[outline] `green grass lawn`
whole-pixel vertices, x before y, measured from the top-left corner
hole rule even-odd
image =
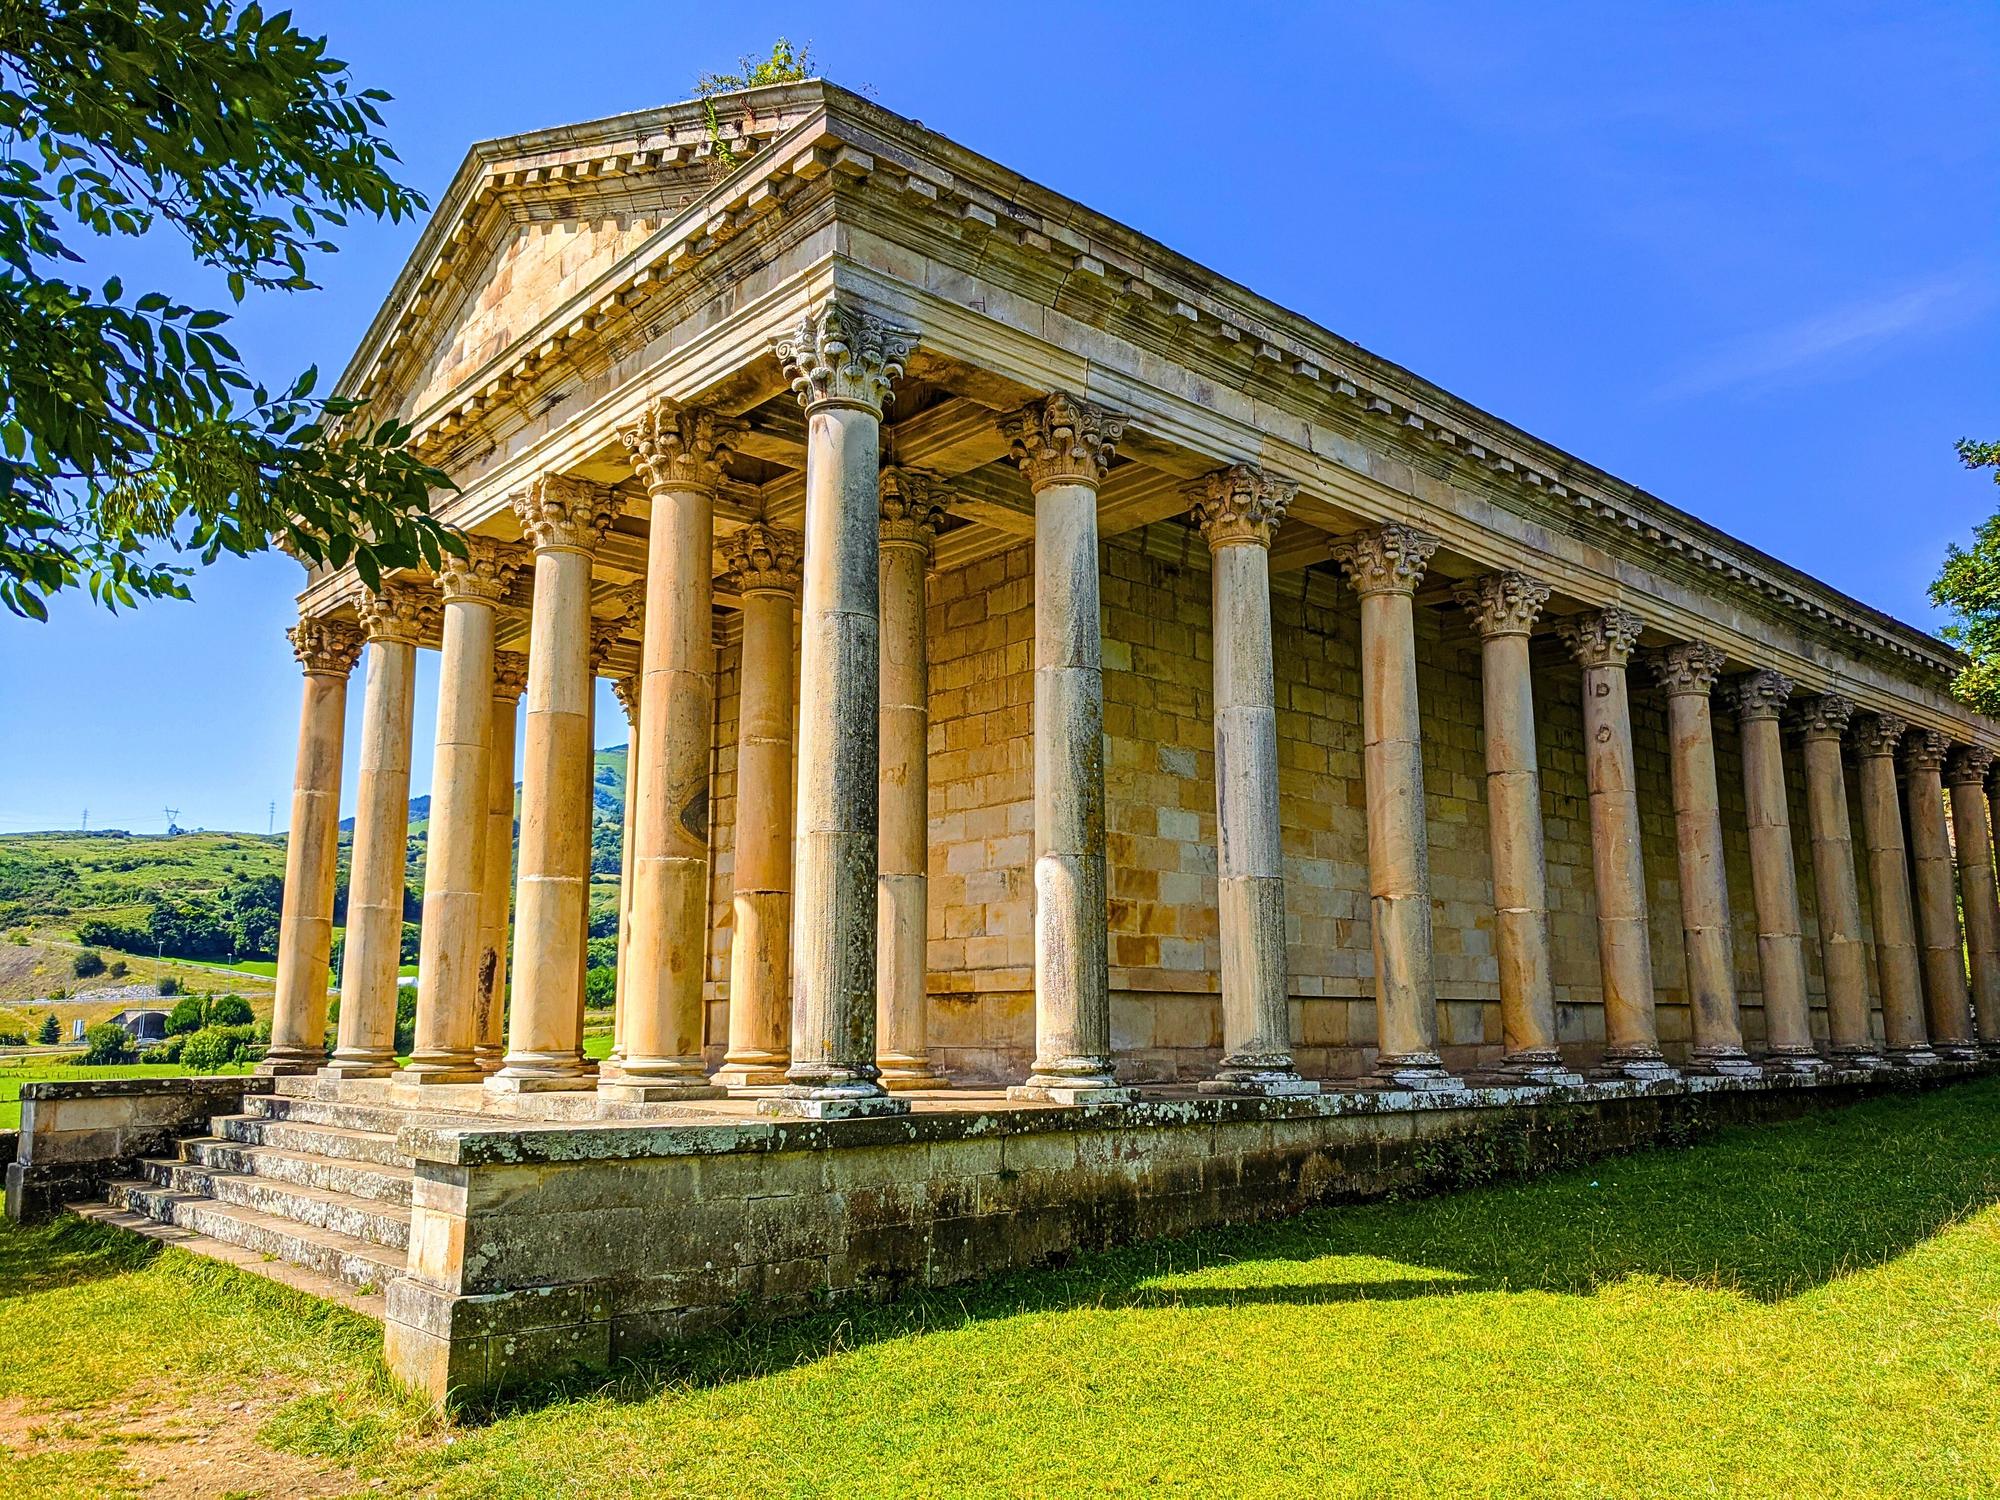
[[[178,1064],[127,1064],[99,1066],[54,1062],[25,1057],[0,1060],[0,1129],[16,1129],[20,1122],[20,1091],[23,1084],[46,1081],[88,1081],[118,1078],[157,1078],[190,1076],[190,1070]],[[221,1069],[226,1073],[246,1073],[252,1066],[248,1064]]]
[[[114,1493],[203,1457],[215,1491],[469,1495],[936,1496],[1988,1495],[2000,1487],[2000,1085],[1983,1082],[1617,1160],[1519,1185],[1353,1208],[1082,1259],[1066,1268],[706,1341],[624,1370],[611,1384],[564,1387],[455,1424],[394,1393],[378,1374],[371,1326],[173,1252],[150,1256],[77,1225],[0,1235],[0,1401],[1,1493]]]

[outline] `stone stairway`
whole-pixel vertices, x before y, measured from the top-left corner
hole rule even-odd
[[[446,1118],[398,1108],[279,1094],[244,1098],[243,1113],[213,1117],[210,1134],[181,1140],[177,1157],[145,1160],[142,1177],[109,1183],[105,1202],[67,1205],[72,1213],[176,1245],[380,1318],[386,1284],[404,1268],[409,1235],[413,1164],[397,1151],[396,1131],[404,1125]]]

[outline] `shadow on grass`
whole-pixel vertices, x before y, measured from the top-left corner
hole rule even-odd
[[[1778,1124],[1727,1129],[1695,1147],[1651,1150],[1537,1178],[1428,1197],[1313,1210],[1293,1219],[1084,1255],[1057,1266],[1007,1274],[975,1285],[907,1293],[895,1303],[844,1303],[805,1317],[763,1322],[661,1349],[633,1362],[607,1387],[599,1375],[523,1391],[475,1420],[589,1392],[614,1400],[644,1400],[664,1387],[720,1385],[754,1378],[881,1341],[1046,1312],[1349,1303],[1530,1291],[1584,1296],[1634,1277],[1666,1279],[1773,1304],[1901,1255],[1955,1222],[2000,1200],[2000,1079],[1894,1096]]]
[[[29,1230],[0,1223],[0,1302],[117,1276],[149,1264],[162,1249],[159,1243],[65,1216]]]

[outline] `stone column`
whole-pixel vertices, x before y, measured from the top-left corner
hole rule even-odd
[[[706,408],[689,407],[661,398],[621,436],[651,501],[637,752],[633,777],[632,936],[617,1068],[605,1075],[602,1092],[627,1101],[712,1097],[703,1054],[703,983],[706,971],[709,903],[708,820],[715,695],[715,661],[712,571],[714,494],[729,452],[726,439],[737,427]]]
[[[619,501],[609,488],[568,475],[547,475],[513,497],[513,505],[536,552],[522,774],[522,815],[507,1055],[486,1086],[509,1092],[586,1088],[595,1080],[579,1066],[582,942],[588,905],[593,768],[589,729],[593,681],[589,664],[592,566],[595,549],[615,517]]]
[[[796,830],[792,1051],[783,1098],[763,1101],[762,1109],[817,1117],[906,1112],[909,1106],[883,1089],[875,1059],[877,858],[878,849],[880,417],[916,337],[835,297],[775,347],[807,417],[806,500]]]
[[[613,688],[628,722],[626,769],[621,795],[623,809],[620,872],[620,918],[615,975],[613,1045],[606,1062],[613,1068],[623,1060],[623,1035],[633,907],[633,865],[636,799],[634,793],[635,771],[639,756],[638,726],[642,683],[638,675],[629,675],[616,680]]]
[[[1252,464],[1236,464],[1211,472],[1188,488],[1194,518],[1210,548],[1218,878],[1223,1053],[1217,1075],[1201,1084],[1204,1092],[1285,1095],[1317,1093],[1320,1085],[1299,1078],[1291,1050],[1285,898],[1279,816],[1269,559],[1271,539],[1296,493],[1297,484],[1265,474]]]
[[[883,1085],[892,1090],[948,1088],[950,1080],[931,1065],[926,1037],[928,906],[928,662],[925,579],[934,541],[944,518],[942,487],[934,477],[917,470],[889,466],[882,471],[879,578],[881,623],[878,807],[879,825],[877,1025],[878,1059]]]
[[[783,1085],[789,1059],[790,997],[789,993],[793,836],[795,614],[803,539],[796,532],[755,522],[724,539],[724,555],[742,604],[729,995],[727,1052],[716,1081],[735,1090]]]
[[[258,1074],[285,1075],[314,1072],[326,1062],[326,1029],[333,903],[336,883],[340,784],[348,677],[364,645],[361,630],[340,620],[307,617],[287,632],[305,677],[287,848],[284,905],[280,930],[271,1042]]]
[[[360,597],[357,608],[368,643],[354,836],[352,851],[337,1047],[324,1072],[335,1077],[383,1077],[394,1070],[394,1044],[405,890],[415,651],[418,639],[435,617],[436,603],[431,589],[394,581]]]
[[[495,611],[518,570],[518,564],[490,538],[467,537],[465,558],[445,557],[440,569],[443,620],[437,729],[429,824],[414,1048],[399,1080],[419,1084],[478,1082],[483,1076],[476,1061],[484,865],[483,842],[489,817],[487,771],[492,705]]]
[[[1919,730],[1904,741],[1905,787],[1914,877],[1913,885],[1929,1040],[1940,1057],[1966,1061],[1978,1057],[1969,1003],[1964,941],[1958,914],[1958,898],[1940,774],[1950,742],[1940,732]]]
[[[1802,702],[1798,713],[1805,753],[1808,815],[1826,990],[1830,1047],[1837,1067],[1876,1068],[1884,1061],[1871,1033],[1867,962],[1852,844],[1852,828],[1840,742],[1855,709],[1851,699],[1828,693]]]
[[[1648,911],[1631,737],[1627,664],[1644,622],[1630,610],[1613,607],[1564,620],[1559,628],[1583,670],[1583,717],[1606,1036],[1605,1070],[1641,1081],[1674,1077],[1661,1055],[1656,1027]]]
[[[1758,949],[1769,1066],[1795,1072],[1817,1072],[1826,1066],[1813,1044],[1794,851],[1787,797],[1781,717],[1795,684],[1776,671],[1760,670],[1735,681],[1733,694],[1741,734],[1753,892],[1758,920]]]
[[[1377,1077],[1397,1087],[1430,1090],[1459,1086],[1440,1061],[1434,985],[1427,835],[1414,643],[1413,595],[1439,539],[1408,526],[1389,524],[1335,540],[1331,551],[1359,595],[1361,617],[1362,721],[1373,949],[1378,1022]]]
[[[1706,1072],[1757,1077],[1759,1070],[1744,1050],[1733,972],[1733,949],[1715,764],[1709,694],[1724,665],[1723,652],[1699,642],[1668,646],[1654,661],[1669,701],[1669,736],[1687,992],[1693,1030],[1689,1064]]]
[[[1892,714],[1871,714],[1856,720],[1854,734],[1859,759],[1863,825],[1874,908],[1874,932],[1886,1047],[1891,1058],[1901,1064],[1915,1066],[1937,1061],[1926,1036],[1922,983],[1911,900],[1908,857],[1905,844],[1895,765],[1896,750],[1908,727],[1908,721]]]
[[[483,1075],[500,1068],[505,1050],[505,1015],[514,864],[516,736],[517,709],[527,681],[528,659],[519,653],[497,650],[494,655],[487,776],[487,829],[482,845],[482,888],[476,1058]]]
[[[1002,418],[1002,431],[1033,492],[1035,509],[1035,622],[1033,708],[1036,1058],[1030,1076],[1014,1096],[1074,1103],[1129,1098],[1115,1081],[1110,1030],[1101,632],[1096,496],[1126,422],[1125,416],[1057,392]]]
[[[1505,1074],[1528,1084],[1561,1085],[1581,1083],[1581,1076],[1565,1068],[1558,1043],[1552,978],[1545,856],[1530,655],[1531,631],[1551,591],[1549,586],[1520,572],[1492,573],[1456,588],[1455,599],[1473,618],[1482,640],[1483,719],[1488,817]]]
[[[614,612],[603,617],[592,616],[589,661],[589,691],[585,742],[590,748],[590,818],[592,858],[594,862],[597,680],[603,675],[610,656],[624,636],[627,617],[638,605],[644,591],[639,587],[614,600]],[[579,935],[575,1026],[577,1066],[588,1075],[600,1076],[600,1062],[585,1055],[583,1040],[588,1008],[587,993],[592,919],[590,901],[595,869],[586,876],[582,929]],[[614,1050],[618,1039],[619,1015],[614,970]],[[627,887],[621,882],[619,897],[621,937]],[[619,954],[614,948],[614,966]]]
[[[1947,763],[1944,779],[1949,788],[1971,981],[1973,1035],[1984,1048],[2000,1041],[2000,902],[1996,902],[1992,831],[1984,788],[1995,754],[1982,746],[1961,745],[1954,750]]]

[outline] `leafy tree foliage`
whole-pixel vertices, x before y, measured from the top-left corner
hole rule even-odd
[[[317,397],[312,369],[274,391],[255,382],[223,332],[227,313],[185,305],[159,291],[128,292],[117,277],[91,287],[57,273],[82,261],[86,238],[178,233],[197,263],[221,273],[236,301],[252,290],[307,290],[309,256],[334,249],[325,236],[355,212],[401,221],[425,204],[390,174],[394,153],[379,133],[381,92],[355,89],[345,66],[289,18],[231,0],[0,0],[0,289],[0,601],[17,614],[45,619],[48,596],[81,585],[104,605],[128,605],[143,597],[186,597],[191,568],[160,559],[160,549],[201,559],[260,551],[280,539],[303,559],[353,565],[365,580],[457,547],[428,511],[430,490],[450,481],[406,452],[407,427],[371,419],[350,400]]]
[[[1956,619],[1940,633],[1972,659],[1954,681],[1953,693],[1969,706],[1988,714],[2000,714],[2000,515],[1999,511],[1977,527],[1970,550],[1948,545],[1943,568],[1928,590],[1933,603],[1954,612]],[[2000,483],[2000,444],[1961,439],[1955,446],[1966,467],[1993,469],[1996,483]]]
[[[60,1043],[60,1025],[55,1014],[51,1012],[45,1015],[37,1033],[37,1040],[40,1045],[51,1046]]]
[[[206,1006],[202,997],[186,996],[178,1000],[170,1012],[166,1024],[166,1030],[169,1036],[183,1035],[199,1030],[204,1023]]]
[[[216,998],[208,1009],[206,1020],[209,1026],[245,1026],[254,1024],[254,1015],[247,1001],[235,994],[226,994]]]
[[[101,975],[106,971],[107,965],[101,954],[93,949],[87,948],[75,955],[72,961],[72,970],[75,978],[88,978]]]
[[[124,1028],[111,1022],[102,1022],[89,1027],[85,1033],[86,1051],[81,1061],[90,1065],[109,1065],[131,1061],[135,1052],[129,1035]]]

